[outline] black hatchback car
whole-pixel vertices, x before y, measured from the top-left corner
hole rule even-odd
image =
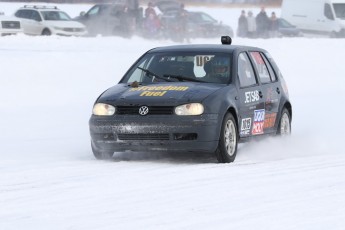
[[[89,124],[92,150],[96,159],[104,159],[111,158],[114,152],[130,151],[187,151],[215,153],[219,163],[234,162],[237,151],[237,146],[239,142],[265,135],[289,135],[291,130],[292,107],[289,99],[286,84],[275,62],[267,51],[259,48],[230,45],[231,37],[222,37],[222,45],[183,45],[155,48],[147,52],[139,58],[125,74],[118,84],[110,88],[101,94],[95,102]]]

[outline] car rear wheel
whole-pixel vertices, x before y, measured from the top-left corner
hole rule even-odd
[[[291,134],[291,117],[289,112],[285,107],[282,112],[282,114],[279,123],[278,127],[277,134],[282,136],[286,136]]]
[[[238,137],[237,125],[233,116],[231,113],[227,113],[224,118],[223,120],[218,147],[216,151],[216,156],[219,163],[229,163],[234,161],[237,153]]]
[[[95,147],[92,141],[91,143],[92,151],[96,159],[101,160],[107,160],[111,159],[114,153],[115,152],[109,151],[102,151]]]

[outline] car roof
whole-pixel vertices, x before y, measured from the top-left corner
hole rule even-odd
[[[55,6],[51,6],[39,5],[26,5],[20,8],[21,9],[29,9],[33,10],[48,11],[61,11],[60,9]]]
[[[173,51],[180,52],[193,52],[197,51],[206,52],[215,52],[232,53],[236,51],[257,50],[257,51],[266,52],[265,50],[255,47],[247,46],[231,45],[211,44],[194,44],[192,45],[177,45],[162,47],[158,47],[154,48],[149,51],[150,53],[157,52],[175,52]]]

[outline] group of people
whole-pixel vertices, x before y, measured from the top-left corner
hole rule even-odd
[[[274,11],[269,18],[263,6],[260,12],[255,18],[252,11],[248,11],[247,16],[244,10],[241,11],[241,14],[238,20],[238,25],[237,36],[241,37],[256,38],[269,38],[278,37],[279,33],[279,21]]]
[[[168,30],[168,31],[172,30],[174,31],[176,36],[180,35],[183,41],[184,37],[188,40],[188,37],[186,37],[186,29],[187,25],[188,13],[184,8],[184,4],[181,4],[179,9],[175,16],[175,19],[173,25],[169,22],[168,24],[161,21],[161,19],[157,14],[154,7],[155,7],[153,3],[149,1],[147,7],[144,12],[144,16],[142,24],[142,31],[144,36],[150,38],[156,38],[162,36],[162,31],[164,30]],[[175,27],[173,28],[165,28],[167,27]]]

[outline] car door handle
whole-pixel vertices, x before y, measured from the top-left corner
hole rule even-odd
[[[263,96],[263,94],[260,90],[259,93],[260,98],[264,97]]]
[[[279,95],[280,94],[280,90],[278,86],[277,88],[276,91]]]

